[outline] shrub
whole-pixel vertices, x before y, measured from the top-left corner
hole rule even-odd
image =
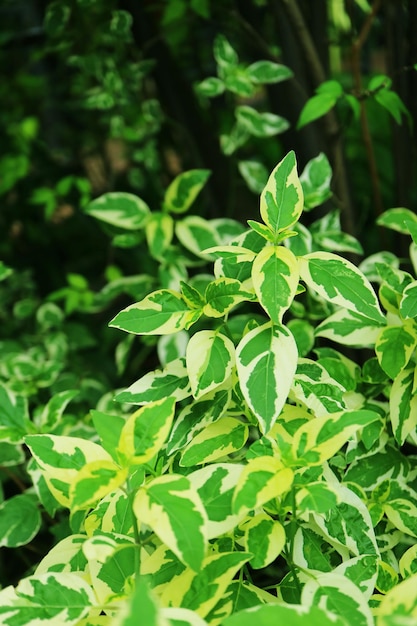
[[[203,183],[204,174],[184,176],[167,191],[162,212],[149,216],[140,199],[106,196],[86,210],[102,219],[114,219],[114,202],[119,202],[118,223],[145,230],[151,254],[162,265],[180,245],[201,262],[214,261],[213,275],[190,263],[190,276],[182,276],[175,287],[163,283],[115,315],[109,325],[131,334],[158,339],[161,366],[116,394],[115,409],[98,407],[90,412],[95,431],[90,437],[48,432],[47,421],[29,422],[17,393],[3,390],[6,420],[1,437],[8,446],[26,444],[32,454],[28,467],[38,498],[48,510],[68,509],[70,530],[17,586],[0,590],[1,624],[30,624],[42,618],[65,624],[134,624],[138,618],[148,626],[171,624],[243,626],[257,619],[263,624],[361,624],[387,626],[416,618],[416,462],[403,446],[415,447],[414,352],[417,341],[414,279],[386,252],[367,259],[360,268],[325,247],[347,250],[358,245],[340,233],[335,215],[319,219],[310,234],[299,222],[305,204],[315,205],[328,196],[330,179],[327,161],[320,156],[298,177],[293,151],[274,168],[260,196],[260,221],[249,221],[250,229],[237,233],[238,225],[223,221],[217,227],[189,216],[174,221],[178,199],[185,212]],[[22,501],[14,506],[3,503],[3,535],[18,543],[25,529]],[[382,224],[416,237],[416,218],[410,211],[391,210],[381,217]],[[36,508],[31,491],[25,496],[26,517]],[[349,357],[335,348],[332,341],[349,347]],[[368,351],[355,361],[356,348]],[[132,414],[126,415],[128,405],[136,406]],[[379,301],[372,284],[378,284]]]

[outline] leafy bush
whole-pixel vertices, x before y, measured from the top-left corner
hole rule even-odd
[[[416,619],[416,457],[411,453],[416,445],[414,387],[416,332],[415,280],[387,251],[366,259],[359,268],[327,248],[349,251],[359,245],[341,233],[335,216],[320,218],[310,234],[299,222],[304,206],[318,206],[329,194],[329,165],[321,155],[298,176],[293,151],[274,168],[260,196],[260,221],[251,220],[247,231],[228,220],[215,224],[193,216],[182,217],[206,181],[206,173],[186,172],[167,189],[162,212],[150,214],[139,197],[108,195],[91,203],[86,212],[129,231],[145,231],[151,255],[163,266],[174,256],[192,271],[164,284],[164,271],[156,288],[115,315],[109,325],[132,335],[157,337],[161,365],[115,395],[117,404],[94,408],[90,435],[54,427],[70,396],[53,401],[38,419],[29,420],[20,394],[2,387],[2,445],[10,451],[10,468],[22,464],[22,442],[32,453],[27,467],[35,488],[2,503],[2,545],[18,546],[29,541],[40,525],[36,494],[49,514],[68,508],[70,529],[16,588],[9,586],[0,591],[1,624],[29,624],[43,618],[64,624],[134,624],[138,616],[148,626],[170,624],[246,625],[255,618],[265,625],[287,620],[292,624],[397,624]],[[410,211],[394,209],[381,216],[381,224],[416,238],[416,218]],[[349,347],[349,357],[335,348],[332,341]],[[365,359],[353,360],[357,349],[367,350]],[[213,274],[207,274],[206,262],[214,259]],[[416,243],[411,244],[411,260],[416,259]]]

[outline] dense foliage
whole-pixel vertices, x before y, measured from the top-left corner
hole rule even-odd
[[[1,86],[5,104],[0,179],[2,201],[0,249],[1,347],[0,374],[0,625],[35,624],[41,619],[57,624],[129,626],[139,620],[148,626],[278,624],[396,626],[417,619],[417,409],[415,387],[417,332],[417,241],[415,154],[398,156],[411,135],[416,112],[412,99],[417,54],[407,37],[417,16],[412,2],[400,2],[394,15],[391,1],[317,2],[315,15],[303,2],[224,2],[172,0],[164,2],[56,1],[32,6],[22,27],[20,3],[4,2],[0,66],[15,88]],[[386,33],[389,62],[376,73],[375,64],[382,33]],[[403,27],[403,46],[389,37]]]

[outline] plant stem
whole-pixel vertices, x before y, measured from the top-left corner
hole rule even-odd
[[[135,515],[133,507],[134,499],[136,494],[136,490],[131,490],[129,487],[129,480],[128,482],[128,495],[132,519],[134,538],[136,546],[135,555],[135,566],[136,578],[138,579],[140,575],[141,563],[141,557],[140,553],[141,549],[141,544],[138,521]]]

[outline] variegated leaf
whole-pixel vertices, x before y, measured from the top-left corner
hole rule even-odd
[[[243,447],[247,440],[249,432],[248,426],[235,418],[229,417],[222,417],[221,419],[208,425],[192,439],[183,451],[181,456],[180,465],[184,467],[190,467],[204,463],[210,463],[235,452],[238,452]]]
[[[147,524],[158,536],[176,555],[194,571],[198,571],[203,563],[207,544],[207,534],[206,527],[207,515],[198,493],[193,489],[189,480],[184,476],[170,474],[155,478],[146,486],[139,488],[134,501],[133,510],[139,522]]]
[[[389,520],[394,527],[405,533],[417,538],[417,497],[415,491],[403,481],[391,479],[389,482],[389,490],[383,503],[384,511]]]
[[[279,555],[285,547],[286,539],[285,530],[281,523],[265,513],[260,513],[241,524],[240,529],[244,531],[244,543],[246,551],[253,554],[250,564],[255,569],[261,569],[272,563]]]
[[[116,395],[117,402],[140,404],[161,400],[169,396],[174,398],[178,402],[183,400],[191,395],[191,389],[185,362],[185,358],[179,358],[170,362],[161,370],[156,370],[146,374],[125,390]]]
[[[358,587],[345,576],[332,572],[330,573],[316,573],[314,578],[309,578],[302,590],[302,604],[309,606],[319,606],[337,615],[344,620],[346,624],[354,624],[360,626],[374,626],[374,620],[366,598],[361,592]]]
[[[154,258],[158,260],[163,260],[165,252],[171,243],[172,241],[174,230],[174,222],[171,216],[165,213],[157,212],[153,212],[146,222],[145,231],[150,254]]]
[[[400,311],[401,315],[404,319],[417,317],[417,281],[413,281],[404,289],[401,300],[400,305]]]
[[[208,538],[211,539],[220,536],[233,530],[242,520],[246,513],[238,514],[233,513],[232,504],[232,496],[241,474],[244,467],[242,464],[228,463],[215,463],[194,471],[188,475],[189,480],[200,496],[206,510],[208,516],[207,529]]]
[[[142,228],[150,214],[150,210],[147,204],[140,198],[130,193],[122,192],[109,192],[90,202],[84,210],[87,214],[92,216],[104,222],[123,229],[130,230],[137,230]]]
[[[287,399],[296,369],[298,355],[295,341],[291,333],[285,326],[276,325],[269,322],[250,331],[243,337],[236,350],[236,361],[240,384],[243,395],[250,408],[257,417],[262,433],[266,433],[271,429]]]
[[[206,249],[224,244],[223,243],[218,232],[213,224],[199,216],[191,215],[176,223],[175,232],[179,240],[185,248],[197,256],[205,260],[212,258],[205,251]]]
[[[322,416],[311,420],[299,428],[294,435],[293,444],[293,454],[295,459],[300,463],[306,463],[310,466],[321,465],[330,458],[346,443],[349,438],[361,428],[379,419],[379,414],[374,411],[364,410],[343,411]]]
[[[83,545],[87,538],[85,534],[74,534],[66,537],[53,546],[38,564],[35,571],[36,575],[44,574],[48,572],[70,572],[83,571],[87,564],[87,560],[82,550]]]
[[[344,561],[332,571],[337,575],[343,575],[357,586],[368,601],[374,592],[378,573],[378,561],[380,561],[375,553],[370,555],[361,555]]]
[[[228,384],[224,386],[217,387],[210,392],[202,396],[198,399],[187,405],[180,411],[173,425],[167,445],[167,453],[170,455],[182,448],[190,442],[197,433],[224,415],[230,403],[232,390]]]
[[[26,626],[30,624],[53,623],[59,625],[75,625],[90,614],[91,609],[95,606],[97,601],[94,593],[89,584],[77,573],[49,573],[23,578],[15,589],[11,586],[6,587],[0,591],[0,623],[5,626]]]
[[[417,574],[414,574],[391,589],[382,599],[378,609],[376,626],[391,626],[394,624],[408,624],[411,626],[417,619]],[[392,620],[394,615],[396,618],[396,622]]]
[[[256,257],[253,263],[252,270],[252,276],[253,284],[261,306],[265,309],[272,321],[277,324],[281,324],[283,316],[290,306],[296,294],[299,280],[298,267],[297,259],[290,250],[282,246],[266,246]]]
[[[390,417],[393,433],[396,440],[401,447],[409,434],[417,428],[417,396],[414,389],[415,381],[415,367],[406,367],[396,377],[393,382],[390,392],[389,402],[390,410]]]
[[[409,230],[407,226],[407,222],[417,223],[417,217],[414,212],[409,209],[401,207],[398,207],[389,209],[377,218],[377,224],[401,233],[404,234],[408,234]]]
[[[384,323],[385,318],[380,308],[377,298],[369,281],[352,263],[343,258],[329,252],[314,252],[300,258],[299,261],[301,278],[306,284],[323,298],[333,304],[357,313],[378,323]]]
[[[332,193],[330,187],[332,171],[329,161],[325,154],[321,152],[318,156],[310,160],[306,165],[300,177],[300,181],[303,189],[305,210],[309,210],[323,203],[331,197]]]
[[[388,326],[381,331],[378,336],[375,345],[376,354],[380,365],[384,372],[394,380],[398,375],[407,365],[417,345],[417,326],[413,320],[407,320],[403,325],[393,326]]]
[[[328,413],[334,413],[346,408],[343,396],[345,388],[330,376],[325,368],[318,362],[307,359],[299,359],[297,370],[293,382],[291,392],[291,396],[313,412],[317,417]]]
[[[263,456],[250,459],[244,469],[240,477],[234,493],[233,502],[233,510],[235,514],[240,514],[243,512],[248,512],[258,508],[270,500],[285,493],[290,489],[293,482],[293,471],[289,468],[284,466],[280,460],[274,457],[268,456]]]
[[[260,198],[260,210],[261,216],[265,224],[277,235],[282,231],[288,229],[298,221],[303,209],[303,196],[302,187],[297,174],[297,168],[295,154],[291,150],[275,168],[271,174]]]
[[[250,555],[244,552],[224,552],[216,554],[211,554],[205,558],[198,573],[190,579],[190,575],[187,571],[179,575],[174,585],[166,589],[160,600],[166,605],[181,606],[194,611],[202,617],[206,616],[223,596],[226,589],[239,569],[250,559]]]
[[[225,316],[231,309],[241,302],[254,300],[254,294],[244,289],[243,285],[240,281],[225,277],[221,277],[209,283],[206,290],[205,295],[206,304],[203,308],[203,313],[207,316],[217,318]]]
[[[84,466],[95,461],[102,461],[113,464],[111,456],[99,445],[90,441],[76,437],[48,435],[31,435],[26,437],[25,441],[39,466],[50,490],[60,504],[67,507],[71,507],[70,486]]]
[[[133,539],[113,532],[105,534],[96,534],[86,539],[83,545],[83,553],[87,557],[89,577],[99,602],[102,606],[117,599],[124,599],[131,591],[135,573],[136,555],[138,548]]]
[[[326,539],[346,560],[350,552],[353,556],[370,555],[379,555],[379,551],[371,517],[367,507],[358,495],[343,485],[337,485],[339,501],[338,506],[331,509],[324,515],[312,511],[309,525],[311,529]]]
[[[399,561],[399,568],[401,576],[404,578],[417,574],[417,543],[416,543],[405,551]]]
[[[385,326],[385,322],[377,322],[347,309],[340,309],[317,326],[315,333],[316,337],[324,337],[343,345],[358,346],[362,347],[373,346],[381,330]]]
[[[150,294],[141,301],[133,304],[124,309],[115,316],[111,321],[109,326],[123,330],[130,333],[141,335],[161,335],[174,333],[184,329],[188,329],[200,316],[202,312],[195,310],[191,310],[180,294],[174,291],[166,289],[160,289]]]
[[[122,469],[112,461],[107,461],[102,459],[85,464],[77,473],[70,486],[69,495],[71,506],[71,511],[84,510],[90,508],[105,496],[124,484],[127,478],[128,473],[127,469]]]
[[[235,364],[235,349],[231,340],[220,332],[212,330],[203,330],[194,334],[191,338],[187,346],[186,355],[186,363],[192,391],[194,397],[198,398],[221,385],[231,376],[233,368]]]
[[[178,175],[170,184],[165,193],[163,204],[164,211],[177,214],[186,212],[193,203],[208,179],[211,173],[209,170],[201,169],[195,169],[186,171]]]
[[[169,397],[162,400],[151,402],[141,407],[130,416],[124,425],[121,432],[118,448],[119,457],[123,462],[126,467],[143,464],[149,462],[160,450],[169,434],[175,411],[175,398]]]

